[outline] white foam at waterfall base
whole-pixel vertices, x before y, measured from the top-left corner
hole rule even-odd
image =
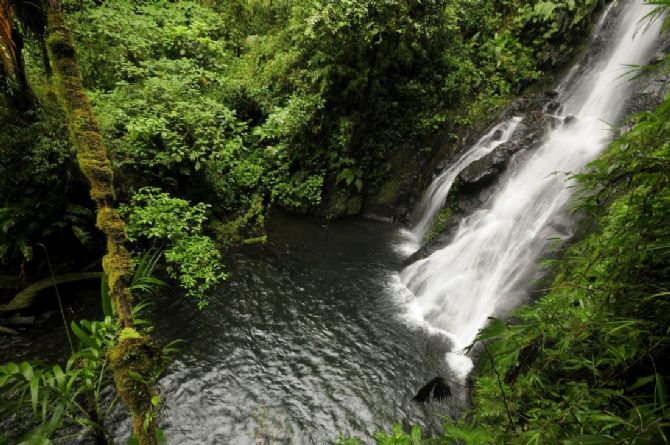
[[[393,274],[388,278],[389,288],[389,294],[393,296],[396,303],[405,308],[404,317],[405,321],[409,326],[422,331],[426,337],[441,338],[444,350],[450,350],[444,353],[445,360],[454,377],[464,384],[467,376],[472,369],[474,365],[471,359],[461,351],[454,352],[454,347],[458,340],[452,333],[436,327],[427,322],[423,316],[422,309],[417,303],[413,295],[401,281],[398,274]]]
[[[420,248],[420,239],[410,230],[404,228],[399,230],[398,235],[398,240],[394,242],[393,249],[404,258],[409,256],[415,252]]]
[[[473,369],[474,365],[472,361],[468,356],[463,353],[459,351],[460,352],[450,352],[445,355],[445,359],[447,364],[454,374],[457,379],[462,383],[463,383],[471,371]]]
[[[553,130],[541,147],[519,159],[501,179],[492,196],[482,208],[462,220],[452,240],[429,256],[406,267],[398,277],[407,290],[404,297],[408,320],[413,324],[428,326],[427,331],[438,330],[448,335],[454,342],[453,350],[445,357],[453,373],[464,379],[473,364],[459,351],[471,344],[490,316],[500,315],[500,308],[509,309],[526,300],[528,289],[536,275],[538,261],[547,248],[550,238],[567,236],[554,228],[570,226],[569,216],[565,210],[571,194],[569,175],[580,170],[600,153],[611,138],[611,128],[607,123],[617,119],[629,92],[627,82],[621,78],[622,66],[645,63],[658,35],[658,23],[633,39],[638,22],[650,9],[640,1],[631,1],[619,18],[613,42],[594,64],[594,69],[576,80],[574,90],[588,93],[563,92],[561,101],[566,104],[565,113],[577,116],[577,120]],[[489,133],[433,182],[417,209],[416,224],[412,230],[415,242],[422,238],[445,200],[454,179],[467,165],[494,149]],[[501,123],[509,139],[512,122]]]

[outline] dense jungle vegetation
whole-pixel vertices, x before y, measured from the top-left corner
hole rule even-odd
[[[468,128],[485,128],[508,103],[531,86],[562,70],[579,49],[604,3],[589,0],[0,0],[0,279],[23,285],[68,274],[103,270],[101,292],[104,320],[63,320],[70,333],[71,356],[54,365],[35,361],[0,365],[0,414],[26,423],[19,437],[0,431],[0,443],[48,444],[85,429],[99,445],[114,442],[104,425],[112,389],[134,417],[132,444],[156,444],[167,440],[156,424],[161,398],[155,387],[177,344],[159,345],[151,337],[151,323],[143,319],[143,303],[169,282],[205,311],[211,289],[228,277],[223,260],[228,250],[266,241],[265,220],[276,210],[334,218],[372,212],[392,216],[396,205],[409,206],[422,185],[415,180],[435,153],[437,138],[457,145]],[[474,384],[472,411],[461,420],[447,420],[445,437],[425,438],[417,427],[409,433],[398,426],[376,437],[379,444],[460,443],[667,443],[668,411],[667,396],[670,236],[666,221],[670,211],[670,100],[655,109],[631,117],[631,127],[582,175],[575,207],[584,214],[577,241],[549,265],[556,280],[537,305],[520,309],[508,324],[496,321],[479,335],[487,348]],[[33,299],[11,299],[16,292],[1,296],[0,315],[30,305]]]

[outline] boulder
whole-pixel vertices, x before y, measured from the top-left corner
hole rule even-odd
[[[574,124],[578,121],[578,118],[577,117],[572,115],[567,115],[563,120],[563,124],[566,126],[570,126]]]

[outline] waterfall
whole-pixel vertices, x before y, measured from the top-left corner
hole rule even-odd
[[[424,259],[414,262],[400,272],[400,281],[413,294],[408,303],[408,311],[432,332],[438,331],[449,337],[454,345],[452,351],[458,351],[469,345],[490,316],[499,315],[528,299],[529,288],[538,271],[537,262],[546,251],[551,238],[569,236],[563,228],[571,226],[566,210],[571,193],[570,175],[581,170],[606,147],[612,136],[611,126],[619,117],[626,98],[630,96],[629,83],[623,76],[626,65],[645,64],[659,34],[658,22],[643,33],[638,31],[637,24],[651,9],[640,0],[627,2],[616,22],[613,36],[588,70],[571,71],[570,91],[559,91],[559,99],[564,105],[563,116],[575,116],[550,132],[539,148],[514,158],[506,173],[500,178],[491,196],[482,207],[461,220],[454,236],[447,244]],[[492,150],[512,135],[520,119],[515,117],[496,126],[454,163],[434,180],[417,208],[411,234],[418,243],[423,237],[446,198],[453,181],[463,169]],[[463,378],[471,368],[452,352],[446,356],[453,370]]]
[[[434,217],[444,203],[450,189],[458,174],[475,161],[486,155],[502,144],[508,141],[521,121],[521,117],[515,117],[496,125],[443,172],[431,183],[414,212],[413,219],[417,221],[412,228],[411,232],[417,242],[424,236]]]

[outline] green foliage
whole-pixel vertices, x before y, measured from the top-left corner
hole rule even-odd
[[[422,431],[420,427],[414,426],[409,433],[405,432],[400,424],[393,424],[390,434],[379,432],[374,435],[376,444],[379,445],[427,445],[434,442],[429,439],[422,439]],[[359,439],[354,437],[348,438],[341,437],[336,443],[336,445],[360,445],[361,443]]]
[[[0,109],[0,156],[3,160],[0,166],[0,265],[10,268],[20,263],[31,263],[35,256],[35,244],[42,243],[58,251],[61,244],[66,243],[86,249],[91,246],[91,229],[94,219],[94,214],[77,189],[81,184],[76,168],[73,149],[67,140],[67,136],[61,114],[52,104],[47,103],[32,112],[29,120],[19,119],[9,110]]]
[[[133,195],[130,205],[121,207],[120,210],[127,219],[127,233],[130,241],[147,241],[164,246],[163,254],[167,264],[167,272],[172,278],[177,279],[187,296],[195,298],[202,309],[206,304],[206,294],[209,289],[226,278],[221,262],[221,254],[211,239],[203,234],[202,224],[207,220],[206,212],[210,206],[202,203],[192,205],[187,201],[173,197],[157,188],[143,188]],[[156,257],[151,260],[155,266]]]
[[[140,258],[135,263],[133,277],[131,282],[129,288],[135,298],[140,297],[154,296],[167,284],[155,276],[155,271],[162,253],[159,249],[154,251],[148,251]],[[104,317],[113,317],[115,313],[110,294],[107,274],[103,272],[101,283],[101,304]],[[142,307],[141,303],[135,307],[135,311],[139,311]],[[143,324],[142,320],[135,319],[135,324]]]
[[[503,104],[548,69],[563,65],[586,32],[600,2],[593,0],[240,0],[214,1],[122,0],[104,1],[69,1],[86,83],[112,156],[121,198],[132,195],[124,209],[130,238],[140,245],[159,244],[169,274],[203,307],[207,290],[225,278],[218,249],[202,228],[208,220],[219,241],[232,244],[263,240],[264,215],[272,205],[307,212],[329,205],[348,212],[350,199],[376,193],[393,168],[389,160],[396,152],[409,152],[408,158],[421,161],[431,150],[420,150],[439,130],[486,124]],[[494,376],[485,374],[477,381],[474,415],[446,426],[443,443],[576,443],[667,442],[662,430],[668,426],[666,392],[668,301],[668,148],[668,102],[656,112],[637,116],[637,124],[580,178],[584,192],[577,207],[592,215],[591,226],[557,265],[557,278],[550,293],[536,307],[520,309],[510,327],[496,320],[478,337],[486,343]],[[2,106],[0,142],[0,260],[5,265],[31,261],[36,242],[90,245],[92,216],[67,138],[61,114],[47,92],[39,94],[41,105],[24,117]],[[40,425],[34,437],[51,437],[59,426],[73,423],[101,432],[82,412],[79,396],[98,393],[106,376],[103,351],[110,348],[108,321],[71,326],[81,345],[65,369],[13,363],[0,368],[0,387],[10,393],[8,408],[37,414]],[[150,276],[159,256],[157,252],[139,261],[135,292],[155,290],[158,281]],[[407,433],[397,424],[390,433],[375,436],[379,444],[424,444],[419,428]],[[658,0],[649,19],[660,19],[668,0]],[[113,315],[105,283],[101,295],[105,316]],[[139,339],[139,331],[123,330],[121,340]],[[435,224],[445,224],[450,215],[446,211]],[[59,386],[73,378],[70,389]]]
[[[19,440],[22,445],[49,443],[59,430],[68,426],[76,426],[94,434],[109,436],[103,424],[106,413],[99,407],[102,402],[101,392],[112,382],[105,354],[114,341],[117,325],[107,316],[104,321],[96,322],[82,321],[78,324],[73,322],[71,328],[79,343],[77,350],[70,357],[64,367],[57,365],[50,366],[42,363],[8,363],[0,366],[0,412],[6,416],[14,416],[18,420],[24,415],[37,421],[37,426],[33,428]]]
[[[364,197],[382,193],[382,184],[397,173],[397,164],[390,161],[395,153],[407,153],[402,158],[417,163],[431,151],[417,149],[445,126],[484,125],[511,96],[540,75],[542,69],[565,60],[590,21],[596,2],[586,0],[558,2],[498,0],[360,1],[228,0],[224,2],[206,2],[157,0],[100,2],[65,2],[76,38],[86,84],[114,163],[115,181],[121,198],[144,186],[160,187],[192,202],[206,202],[226,233],[221,240],[229,243],[263,238],[264,216],[271,206],[335,216],[360,209]],[[33,259],[32,247],[39,241],[63,252],[59,244],[82,244],[81,253],[93,247],[91,208],[65,132],[64,119],[49,89],[37,41],[28,38],[25,52],[31,84],[40,101],[26,118],[4,104],[1,117],[0,152],[4,160],[0,177],[0,256],[5,265]]]
[[[392,429],[392,433],[389,435],[382,433],[375,434],[377,445],[419,445],[426,443],[422,441],[421,434],[421,429],[416,426],[411,429],[410,433],[405,433],[400,424],[395,424]]]
[[[515,26],[531,32],[521,35],[523,44],[536,50],[534,56],[545,65],[552,66],[558,66],[566,61],[566,55],[576,43],[576,37],[582,35],[591,23],[596,9],[600,3],[596,0],[545,0],[520,6],[518,15],[514,20]]]
[[[160,290],[166,286],[166,283],[156,277],[155,272],[162,253],[160,250],[149,250],[135,262],[133,278],[129,287],[131,291],[134,295],[147,296],[155,296]]]
[[[186,191],[186,198],[211,202],[213,211],[222,219],[233,222],[255,205],[254,197],[260,195],[289,208],[319,203],[323,179],[319,172],[304,172],[292,167],[287,161],[285,141],[309,129],[310,115],[320,99],[297,95],[287,108],[279,108],[270,103],[265,110],[250,94],[251,87],[235,68],[241,64],[242,27],[259,28],[251,21],[268,19],[283,8],[282,2],[239,2],[245,8],[222,8],[223,12],[191,2],[156,1],[138,3],[128,1],[110,2],[82,10],[77,29],[88,83],[94,88],[93,101],[109,146],[113,152],[117,169],[121,169],[130,185],[150,185]],[[262,228],[254,226],[255,221],[248,221],[250,227],[239,227],[243,234],[258,236]],[[222,19],[232,26],[221,26]],[[241,17],[229,16],[236,11]]]
[[[105,315],[102,321],[81,320],[70,324],[70,329],[76,340],[76,346],[64,367],[59,365],[48,365],[39,361],[34,362],[10,363],[0,365],[0,414],[9,418],[20,428],[26,430],[17,441],[21,445],[49,444],[60,438],[64,429],[75,427],[95,436],[97,444],[114,441],[103,424],[117,401],[117,396],[110,398],[108,391],[113,384],[112,370],[109,361],[109,353],[118,343],[131,338],[140,338],[144,331],[137,327],[147,324],[141,317],[146,304],[141,302],[133,307],[132,312],[136,328],[123,328],[111,315],[111,304],[105,276],[101,282],[101,293]],[[155,292],[165,284],[152,276],[160,253],[151,252],[144,255],[136,267],[131,286],[136,297],[143,297]],[[160,350],[161,363],[151,378],[153,385],[174,353],[178,351],[177,346],[181,341],[176,340],[169,343]],[[156,408],[160,402],[160,396],[153,396],[150,403]],[[160,444],[165,442],[163,432],[159,430]]]
[[[87,83],[93,90],[93,102],[125,187],[155,186],[180,191],[182,198],[210,203],[215,216],[244,234],[230,238],[246,239],[263,236],[255,218],[243,224],[232,224],[256,205],[255,197],[262,197],[263,214],[272,204],[306,213],[330,205],[335,192],[344,197],[377,193],[392,168],[388,158],[392,152],[407,151],[414,160],[427,155],[413,147],[450,122],[466,125],[489,119],[508,97],[539,76],[541,69],[552,64],[537,54],[552,48],[551,61],[557,64],[570,54],[572,38],[581,36],[594,5],[560,6],[562,29],[568,37],[558,43],[555,35],[544,36],[550,19],[535,19],[535,11],[543,2],[425,1],[264,1],[236,0],[209,3],[157,0],[137,2],[122,0],[87,5],[77,15],[76,28]]]
[[[129,239],[133,241],[142,236],[152,240],[161,240],[174,241],[182,236],[197,234],[201,229],[202,224],[207,220],[206,212],[210,205],[199,203],[193,206],[187,201],[173,197],[157,188],[143,188],[134,194],[131,200],[131,206],[123,207],[122,212],[127,216],[128,224],[127,230]]]

